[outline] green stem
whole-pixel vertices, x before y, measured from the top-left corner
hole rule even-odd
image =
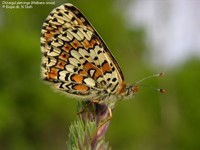
[[[87,102],[78,102],[78,106],[77,106],[79,114],[76,121],[71,124],[69,128],[69,138],[67,143],[68,149],[69,150],[106,150],[110,149],[107,142],[105,142],[105,134],[109,125],[110,121],[109,120],[105,122],[104,122],[109,116],[110,115],[108,106],[104,104],[100,104]]]

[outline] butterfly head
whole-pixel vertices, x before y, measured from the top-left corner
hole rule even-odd
[[[130,85],[128,86],[127,86],[124,92],[124,97],[128,97],[126,98],[130,97],[136,93],[137,93],[139,89],[139,85]]]

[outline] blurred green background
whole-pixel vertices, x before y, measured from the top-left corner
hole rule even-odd
[[[40,31],[43,22],[52,9],[66,2],[63,0],[59,0],[53,5],[34,5],[32,9],[3,9],[1,3],[0,14],[0,119],[0,150],[62,150],[66,149],[66,143],[68,136],[68,126],[76,119],[76,101],[52,90],[49,86],[43,83],[40,78],[40,63],[41,59],[40,46]],[[162,78],[146,81],[145,84],[166,89],[166,94],[161,94],[150,89],[141,89],[134,99],[123,101],[118,103],[114,112],[112,120],[106,136],[107,141],[109,141],[111,147],[115,150],[127,149],[128,150],[187,150],[189,149],[196,150],[200,149],[200,85],[199,81],[200,75],[200,60],[192,58],[180,66],[166,71],[167,75]],[[127,83],[132,83],[148,75],[161,71],[162,68],[154,68],[141,58],[144,52],[150,51],[144,41],[145,33],[143,29],[133,29],[127,28],[125,19],[122,14],[123,8],[119,10],[113,8],[114,0],[103,0],[99,1],[83,0],[71,0],[70,2],[77,6],[86,16],[104,39],[119,63],[124,74]]]

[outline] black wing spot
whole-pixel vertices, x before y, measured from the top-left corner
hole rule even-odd
[[[91,57],[88,55],[83,56],[86,58],[87,58]]]
[[[75,19],[75,17],[72,17],[71,21],[74,21]]]
[[[113,78],[112,80],[114,83],[117,79],[118,78]]]
[[[74,33],[77,33],[78,31],[79,30],[75,29],[71,31]]]
[[[103,52],[99,50],[97,53],[98,54],[102,53]]]
[[[94,60],[98,60],[98,57],[96,56],[95,55]]]
[[[73,70],[75,73],[78,69],[79,68],[74,68]]]
[[[70,74],[71,73],[66,73],[65,78],[65,79],[67,82]]]
[[[87,33],[86,32],[88,31],[84,29],[83,32]]]
[[[62,13],[58,13],[58,17],[59,16],[63,17],[63,14]]]
[[[64,36],[66,37],[67,35],[66,31],[63,35]]]
[[[58,22],[57,18],[55,18],[51,21],[55,22]]]
[[[56,8],[56,11],[60,11],[60,9],[58,8]]]

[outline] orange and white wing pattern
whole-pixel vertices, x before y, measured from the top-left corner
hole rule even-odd
[[[42,64],[42,78],[47,81],[53,84],[55,88],[68,94],[82,99],[88,100],[97,99],[102,102],[111,95],[117,95],[123,91],[125,87],[123,75],[121,70],[117,62],[102,39],[89,22],[84,16],[76,7],[69,3],[60,6],[54,9],[48,16],[43,24],[41,38]]]

